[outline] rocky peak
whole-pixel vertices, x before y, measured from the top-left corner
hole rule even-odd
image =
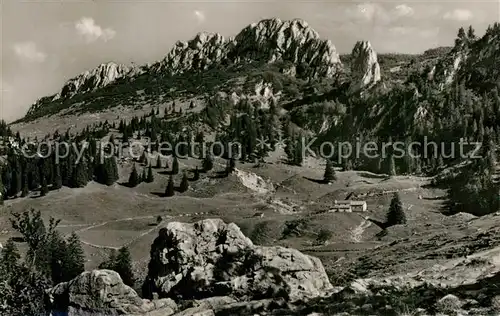
[[[66,98],[78,93],[83,93],[95,90],[96,89],[101,88],[128,74],[131,70],[131,68],[124,65],[111,62],[101,64],[95,68],[84,72],[77,76],[67,81],[59,94],[59,97]]]
[[[186,42],[178,41],[164,59],[153,66],[154,70],[157,72],[165,72],[171,74],[183,73],[183,72],[191,70],[203,70],[213,64],[221,62],[227,55],[227,47],[229,42],[221,35],[216,33],[200,32],[191,40]]]
[[[241,31],[235,38],[234,48],[232,54],[236,61],[243,59],[258,60],[264,60],[268,62],[285,61],[291,62],[296,66],[309,65],[309,70],[302,69],[297,73],[311,77],[331,77],[336,74],[341,65],[340,59],[333,44],[328,40],[321,40],[318,33],[308,25],[308,23],[300,19],[296,19],[288,21],[283,21],[279,19],[267,19],[250,25]]]
[[[377,58],[377,54],[371,45],[369,41],[358,41],[355,46],[351,54],[352,62],[351,70],[354,83],[353,89],[358,90],[371,87],[372,86],[381,80],[381,73],[379,64]]]
[[[238,63],[244,61],[262,61],[266,62],[287,61],[292,63],[296,66],[308,65],[308,69],[301,69],[298,73],[302,75],[314,77],[332,77],[341,66],[340,59],[333,44],[327,40],[321,40],[317,32],[310,27],[305,21],[298,19],[283,22],[279,19],[266,19],[248,26],[233,38],[225,39],[222,35],[215,33],[198,33],[194,39],[187,42],[177,42],[174,47],[163,60],[154,66],[155,70],[172,74],[180,73],[191,70],[203,70],[212,65],[224,62]]]

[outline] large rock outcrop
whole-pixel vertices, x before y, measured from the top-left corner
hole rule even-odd
[[[193,224],[188,223],[172,222],[162,229],[152,245],[148,276],[144,284],[144,294],[151,297],[153,293],[158,293],[160,297],[170,297],[176,299],[199,299],[215,296],[230,296],[240,300],[250,300],[282,297],[291,302],[320,296],[332,289],[320,259],[303,254],[297,250],[280,247],[267,247],[255,246],[249,238],[245,237],[237,225],[224,223],[221,219],[206,219]]]
[[[59,284],[53,288],[48,292],[49,300],[49,307],[53,315],[80,316],[93,316],[97,315],[101,316],[114,315],[158,315],[167,316],[173,314],[177,309],[176,303],[169,299],[164,299],[152,301],[141,299],[133,289],[123,283],[118,273],[110,270],[94,270],[92,271],[83,273],[71,281]]]
[[[111,62],[101,64],[95,68],[84,72],[68,80],[62,87],[60,92],[54,95],[37,100],[32,106],[26,115],[29,115],[38,109],[43,104],[61,99],[69,98],[77,94],[81,94],[97,90],[97,89],[105,87],[121,78],[128,77],[141,73],[141,68],[123,65]]]
[[[358,91],[362,89],[371,87],[381,80],[381,75],[380,66],[378,62],[376,53],[368,41],[360,41],[356,43],[351,55],[352,61],[351,70],[353,83],[352,90],[354,91]]]
[[[308,25],[305,21],[298,19],[283,21],[279,19],[266,19],[248,26],[241,31],[236,37],[225,39],[222,35],[214,33],[200,33],[193,39],[187,42],[177,42],[174,47],[163,60],[151,67],[156,71],[175,74],[193,70],[203,70],[212,65],[229,62],[234,63],[253,61],[273,62],[282,61],[287,61],[299,68],[290,72],[309,77],[331,77],[336,74],[341,67],[340,59],[333,44],[328,40],[320,39],[319,34]]]

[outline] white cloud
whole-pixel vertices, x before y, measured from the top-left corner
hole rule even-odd
[[[46,54],[41,51],[37,49],[36,43],[30,41],[28,42],[17,43],[13,45],[13,49],[15,53],[18,57],[26,60],[32,62],[44,62],[46,58]]]
[[[412,16],[414,13],[414,9],[411,7],[405,4],[399,4],[401,5],[397,5],[394,9],[395,14],[400,17],[405,17]]]
[[[443,18],[447,20],[463,21],[467,21],[471,19],[472,19],[473,15],[471,11],[464,9],[455,9],[455,10],[448,12],[444,14]]]
[[[96,24],[93,18],[86,17],[82,17],[80,20],[75,23],[75,27],[78,33],[85,38],[88,43],[96,41],[100,39],[104,41],[107,41],[113,38],[117,34],[114,30],[110,28],[106,28],[104,29],[100,26]]]
[[[197,10],[196,11],[195,9],[194,14],[199,23],[203,23],[206,19],[206,17],[203,11]]]

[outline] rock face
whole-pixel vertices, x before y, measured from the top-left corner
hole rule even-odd
[[[167,316],[173,314],[177,308],[175,302],[169,299],[164,299],[153,301],[145,300],[141,299],[133,289],[123,283],[118,273],[110,270],[93,270],[95,271],[85,272],[69,282],[61,283],[56,286],[49,291],[48,295],[50,299],[49,307],[53,315],[60,315],[61,313],[68,316],[113,315],[158,315]]]
[[[226,224],[220,219],[208,219],[193,224],[174,222],[169,223],[167,227],[162,229],[152,245],[148,276],[144,284],[144,295],[152,297],[152,293],[158,293],[160,297],[170,297],[176,299],[200,299],[215,296],[230,296],[242,300],[249,300],[282,297],[292,301],[320,296],[331,290],[332,286],[319,259],[305,255],[294,249],[279,247],[266,247],[256,246],[246,237],[235,224]]]
[[[341,66],[340,59],[333,44],[328,40],[321,40],[318,33],[314,30],[304,21],[299,19],[295,19],[290,21],[282,21],[278,19],[268,19],[251,25],[247,27],[239,34],[235,38],[232,50],[229,57],[236,61],[248,59],[254,60],[257,59],[264,60],[268,62],[283,61],[288,61],[298,66],[307,64],[310,69],[297,69],[297,73],[310,77],[331,77],[336,74]]]
[[[137,74],[140,72],[140,68],[129,67],[121,64],[117,64],[113,62],[109,62],[100,65],[92,70],[86,71],[71,79],[66,82],[59,93],[56,94],[49,97],[45,97],[38,100],[34,103],[28,112],[28,115],[36,110],[40,106],[48,102],[56,101],[56,100],[69,98],[77,94],[89,92],[102,88],[116,81],[117,79]]]
[[[102,64],[92,70],[84,72],[76,77],[69,80],[63,87],[60,93],[60,98],[66,98],[78,93],[83,93],[97,89],[106,86],[129,73],[131,69],[127,66],[110,62],[111,63]]]
[[[381,80],[381,73],[379,64],[377,60],[377,55],[369,41],[361,41],[356,43],[351,55],[353,59],[351,69],[354,84],[352,90],[360,90],[365,88],[369,88]]]
[[[301,69],[287,69],[288,73],[293,74],[297,73],[309,77],[331,77],[336,74],[341,66],[340,59],[333,44],[327,40],[321,40],[317,32],[312,29],[305,21],[298,19],[283,22],[279,19],[267,19],[250,25],[241,31],[236,37],[227,39],[219,34],[209,33],[199,33],[195,38],[188,42],[177,42],[174,47],[162,61],[152,67],[158,72],[166,72],[172,74],[180,73],[191,70],[203,70],[212,65],[222,63],[238,63],[244,61],[262,61],[266,62],[287,61],[297,66],[308,64],[308,68],[298,67]]]
[[[209,33],[203,32],[198,34],[197,34],[195,38],[187,42],[178,41],[164,59],[152,66],[153,71],[171,74],[177,74],[192,70],[203,70],[212,65],[220,63],[227,57],[229,43],[222,35],[215,33]]]
[[[439,60],[439,62],[435,65],[427,76],[429,80],[434,81],[439,84],[441,88],[448,86],[456,79],[457,74],[466,61],[468,57],[468,52],[459,50],[453,50],[450,54]]]

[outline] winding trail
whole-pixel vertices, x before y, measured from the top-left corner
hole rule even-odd
[[[171,219],[177,217],[182,217],[204,215],[208,215],[208,212],[200,212],[196,213],[188,213],[178,214],[174,216],[166,216],[163,214],[135,217],[130,217],[97,223],[86,225],[88,224],[62,225],[58,227],[78,227],[87,226],[83,228],[73,232],[75,233],[79,233],[91,230],[92,229],[104,226],[111,223],[136,220],[143,219],[154,219],[161,215],[165,220],[166,218]],[[122,247],[129,246],[134,243],[141,238],[150,234],[162,226],[163,225],[158,225],[146,231],[141,233],[137,236],[131,240],[119,247],[100,245],[95,244],[81,240],[81,243],[88,246],[99,249],[112,249],[117,250]],[[68,237],[73,233],[69,233],[64,236]]]

